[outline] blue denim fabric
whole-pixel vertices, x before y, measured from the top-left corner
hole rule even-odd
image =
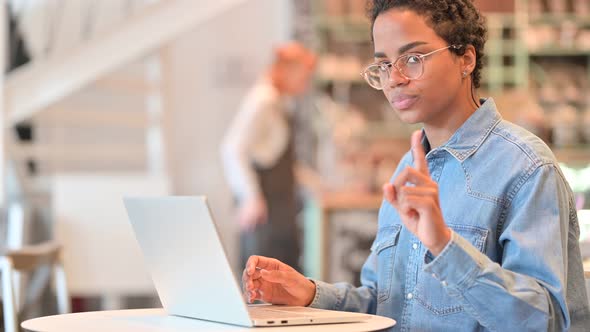
[[[426,157],[432,178],[439,184],[440,202],[445,221],[452,230],[452,240],[436,258],[403,225],[395,209],[384,200],[379,213],[379,229],[361,274],[362,286],[357,288],[349,284],[332,284],[316,281],[317,293],[311,306],[326,309],[366,312],[391,317],[397,321],[394,331],[582,331],[590,331],[590,319],[579,244],[579,229],[573,195],[551,151],[539,138],[501,118],[492,99],[488,99],[445,144],[428,152]],[[402,170],[414,163],[409,152],[402,159],[392,179]]]

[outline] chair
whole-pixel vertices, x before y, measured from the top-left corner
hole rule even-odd
[[[101,297],[101,310],[122,309],[126,307],[125,300],[128,296],[156,297],[156,292],[149,274],[145,267],[140,249],[136,241],[123,204],[122,196],[166,196],[170,192],[168,179],[164,176],[151,176],[142,172],[111,173],[103,172],[89,173],[65,174],[54,177],[51,193],[52,201],[51,211],[54,224],[54,239],[63,245],[62,259],[68,279],[68,290],[73,297]]]
[[[43,265],[50,265],[51,267],[57,297],[58,311],[60,314],[70,312],[69,296],[67,291],[65,274],[61,263],[60,254],[61,249],[59,245],[53,242],[46,242],[41,244],[25,246],[14,250],[8,249],[0,251],[2,254],[0,257],[0,269],[2,280],[3,313],[4,317],[4,330],[7,332],[15,332],[19,331],[18,317],[22,305],[15,284],[13,279],[16,272],[31,272]]]

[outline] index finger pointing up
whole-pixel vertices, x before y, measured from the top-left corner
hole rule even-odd
[[[428,165],[426,161],[424,149],[422,143],[422,139],[423,135],[421,130],[417,130],[412,134],[411,141],[412,154],[414,161],[414,168],[425,175],[429,175]]]

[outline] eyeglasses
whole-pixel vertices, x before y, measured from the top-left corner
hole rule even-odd
[[[370,86],[378,90],[382,90],[390,78],[392,67],[395,67],[400,74],[405,78],[409,80],[417,80],[421,78],[424,72],[424,59],[429,56],[441,51],[451,48],[456,50],[461,48],[461,45],[452,45],[435,50],[426,54],[420,54],[410,53],[399,56],[394,62],[388,61],[384,61],[370,65],[360,74],[367,82]]]

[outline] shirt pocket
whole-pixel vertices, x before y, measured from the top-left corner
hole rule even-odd
[[[416,299],[419,304],[436,316],[441,316],[458,313],[463,311],[463,307],[457,303],[455,299],[448,295],[446,289],[442,286],[440,281],[436,279],[430,274],[424,272],[420,269],[418,275],[418,280],[416,288]],[[482,253],[485,251],[485,244],[489,230],[475,226],[467,225],[461,225],[447,224],[453,231],[467,240]]]
[[[396,224],[379,229],[375,240],[371,248],[372,252],[377,255],[378,264],[377,265],[377,278],[378,298],[378,302],[381,303],[388,299],[390,295],[391,286],[393,275],[394,264],[396,249],[401,228],[401,224]]]

